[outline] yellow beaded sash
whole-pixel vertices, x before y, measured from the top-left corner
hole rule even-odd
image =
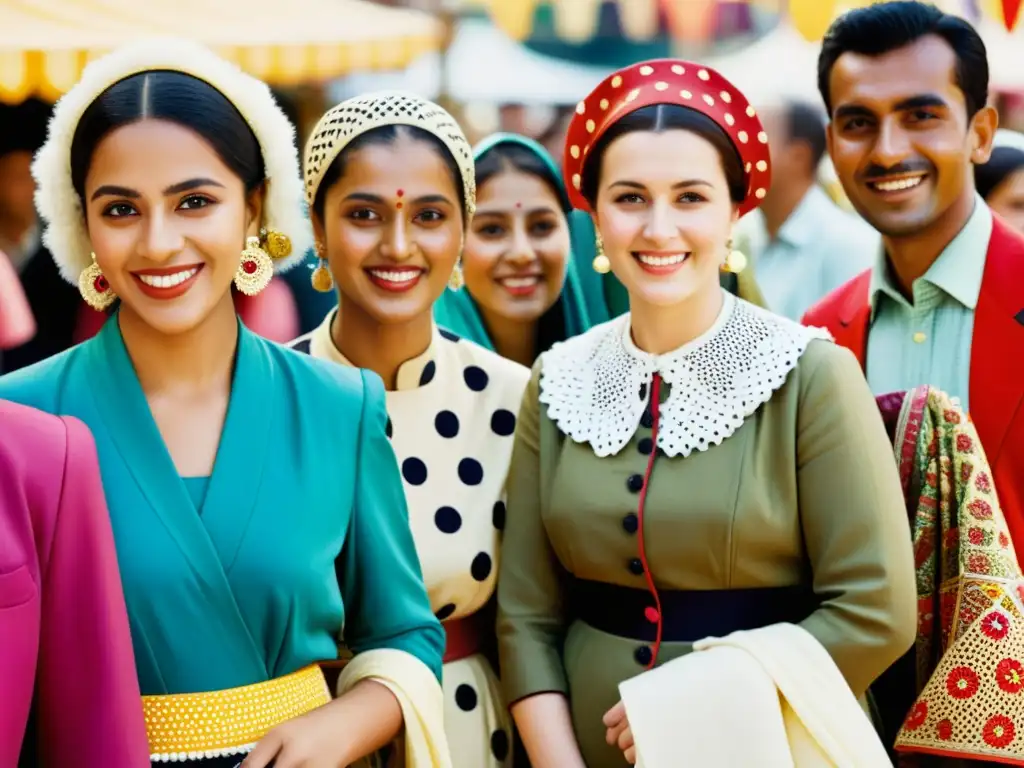
[[[332,700],[322,670],[314,664],[288,675],[261,683],[213,692],[142,697],[151,760],[155,762],[171,762],[245,754],[252,750],[256,742],[277,725],[307,713]]]

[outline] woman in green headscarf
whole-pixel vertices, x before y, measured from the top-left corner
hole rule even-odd
[[[474,147],[478,206],[463,249],[464,289],[457,291],[447,289],[435,306],[434,314],[438,325],[511,359],[528,366],[553,343],[575,336],[610,318],[600,278],[587,261],[579,262],[573,257],[577,227],[570,226],[569,216],[572,211],[556,164],[543,147],[529,138],[498,132]]]

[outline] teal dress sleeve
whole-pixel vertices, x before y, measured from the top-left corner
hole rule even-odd
[[[378,376],[361,370],[364,394],[356,461],[356,494],[349,530],[338,564],[339,583],[346,611],[344,641],[354,654],[384,648],[403,650],[415,656],[429,667],[440,681],[446,633],[432,613],[410,527],[403,485],[396,459],[385,432],[387,418],[383,385]]]

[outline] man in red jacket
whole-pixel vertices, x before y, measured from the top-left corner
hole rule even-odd
[[[968,22],[917,2],[888,2],[853,11],[835,21],[824,41],[819,61],[819,86],[829,114],[828,145],[837,174],[853,206],[882,236],[884,248],[875,265],[823,299],[804,316],[805,324],[827,327],[839,343],[856,352],[877,395],[929,383],[958,398],[973,419],[992,467],[996,486],[1018,553],[1024,553],[1024,272],[1024,239],[991,213],[974,189],[973,165],[988,161],[998,117],[987,104],[988,68],[984,43]]]

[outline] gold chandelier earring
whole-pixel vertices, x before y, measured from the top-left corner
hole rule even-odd
[[[326,261],[325,255],[325,249],[323,243],[317,242],[315,247],[318,259],[318,264],[311,274],[311,282],[314,289],[319,292],[324,293],[332,292],[334,286],[334,282]]]
[[[448,287],[453,291],[459,291],[464,285],[464,277],[461,259],[456,262],[448,281]]]
[[[733,238],[731,236],[726,245],[727,255],[722,266],[722,271],[738,274],[746,268],[748,262],[745,253],[733,247]]]
[[[592,262],[592,268],[597,272],[601,274],[607,274],[610,270],[610,261],[605,252],[603,239],[599,231],[595,231],[595,242],[596,254]]]
[[[92,261],[80,274],[78,281],[78,285],[81,296],[88,305],[95,310],[103,312],[113,304],[117,297],[96,261],[95,253],[90,253]]]
[[[240,292],[248,296],[255,296],[267,287],[273,276],[273,263],[270,256],[261,244],[260,237],[247,237],[245,250],[242,250],[240,263],[234,278],[234,284]]]

